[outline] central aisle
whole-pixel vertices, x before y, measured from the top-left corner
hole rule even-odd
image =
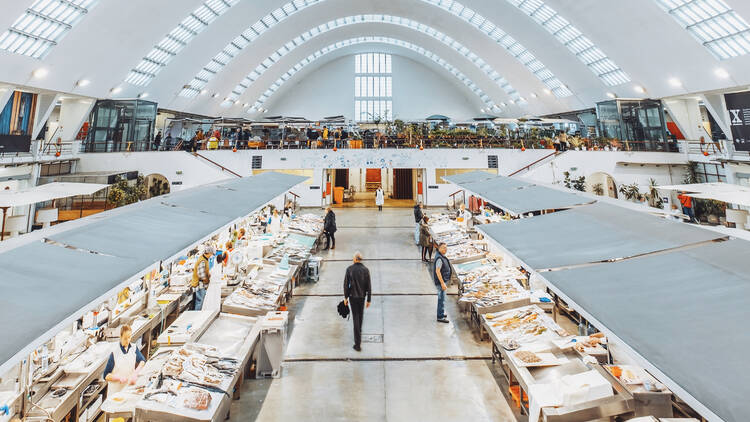
[[[338,228],[336,250],[320,252],[324,261],[319,283],[300,285],[290,306],[293,323],[281,379],[246,382],[241,400],[232,405],[232,420],[285,421],[350,421],[411,421],[418,420],[441,421],[516,421],[491,370],[489,342],[479,342],[467,324],[467,318],[458,312],[455,295],[447,296],[446,303],[450,324],[436,323],[436,296],[433,283],[413,241],[414,224],[412,209],[349,209],[336,211]],[[343,275],[356,249],[363,253],[365,265],[370,269],[373,289],[372,305],[364,314],[362,352],[353,351],[352,320],[344,320],[336,313],[336,306],[343,297]]]

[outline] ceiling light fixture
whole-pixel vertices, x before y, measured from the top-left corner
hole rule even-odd
[[[140,99],[146,98],[150,95],[146,92],[139,94],[138,97]]]
[[[218,93],[214,93],[211,97],[213,98],[217,98],[219,95]]]
[[[208,90],[206,89],[204,89],[200,91],[200,95],[204,95],[208,93]]]
[[[617,98],[616,94],[615,94],[611,92],[607,92],[606,95],[608,97],[612,99],[613,99]]]
[[[530,95],[532,98],[536,98],[539,96],[535,93],[531,93]]]
[[[550,95],[552,95],[552,91],[549,89],[545,88],[544,90],[545,94]]]
[[[715,75],[720,78],[725,79],[729,78],[730,76],[728,72],[725,69],[721,68],[717,68],[715,71]]]
[[[679,88],[682,87],[682,83],[679,79],[675,78],[670,78],[668,81],[671,86],[675,88]]]
[[[46,68],[40,68],[38,69],[37,69],[32,72],[32,76],[37,79],[39,79],[43,78],[47,76],[49,72],[48,71]]]
[[[634,91],[641,94],[645,94],[646,93],[646,89],[643,87],[639,85],[637,85],[634,87]]]
[[[118,86],[119,87],[115,87],[110,90],[110,94],[117,94],[121,92],[122,90],[122,88]]]
[[[86,79],[82,79],[78,81],[77,80],[76,85],[78,87],[84,87],[90,84],[90,81]]]

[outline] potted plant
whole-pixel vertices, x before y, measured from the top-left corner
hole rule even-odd
[[[604,188],[602,183],[597,183],[592,186],[592,190],[595,195],[599,196],[603,196],[604,194]]]
[[[620,185],[619,192],[624,195],[626,199],[635,202],[639,202],[642,196],[640,193],[638,185],[635,183],[628,185]]]
[[[651,178],[649,185],[649,193],[646,195],[649,205],[656,208],[663,209],[663,201],[659,193],[657,188],[658,186],[655,179]]]
[[[577,178],[573,178],[570,172],[566,171],[564,174],[564,184],[566,188],[573,189],[577,190],[582,192],[585,191],[585,176],[581,176]]]

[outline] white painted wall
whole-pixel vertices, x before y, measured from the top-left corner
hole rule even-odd
[[[468,120],[481,114],[476,102],[467,98],[465,92],[455,85],[459,82],[437,73],[432,69],[405,56],[392,55],[394,119],[407,120],[423,119],[433,114],[444,114],[456,120]],[[268,115],[302,116],[314,120],[329,116],[342,114],[350,119],[354,119],[354,55],[349,55],[332,61],[309,74],[298,83],[285,90],[282,97],[273,101],[269,107]]]
[[[154,173],[162,174],[170,183],[171,191],[176,191],[235,177],[230,174],[223,172],[217,167],[186,152],[138,152],[134,153],[94,153],[78,155],[79,161],[78,172],[119,171],[138,171],[145,176]]]
[[[393,168],[405,168],[424,169],[425,203],[430,206],[444,206],[450,195],[457,190],[453,185],[437,183],[435,170],[442,168],[487,168],[487,155],[498,155],[499,174],[508,175],[548,155],[550,150],[468,149],[432,149],[424,150],[404,149],[358,150],[343,149],[336,152],[329,150],[315,150],[201,151],[202,155],[245,177],[252,175],[252,156],[262,155],[262,169],[313,169],[312,181],[295,189],[301,206],[319,206],[324,203],[322,194],[325,189],[325,170],[340,168],[357,169],[350,172],[350,183],[364,190],[364,181],[360,179],[358,169],[381,168],[383,172],[384,186],[388,187]],[[562,183],[563,171],[570,171],[574,177],[583,176],[589,177],[598,172],[610,174],[618,187],[623,184],[637,183],[645,189],[652,177],[660,186],[682,182],[686,169],[686,156],[678,153],[583,151],[568,151],[549,162],[545,162],[518,176],[541,183]],[[133,153],[80,154],[79,171],[138,170],[143,174],[160,173],[172,183],[181,181],[183,185],[172,185],[173,191],[233,177],[212,164],[183,152],[143,152]]]
[[[649,185],[649,178],[655,179],[658,185],[681,184],[687,171],[687,158],[681,153],[602,151],[568,151],[551,161],[524,173],[519,175],[524,178],[545,183],[562,184],[565,171],[569,171],[572,177],[586,176],[587,179],[595,173],[600,172],[607,173],[613,177],[617,190],[623,184],[637,183],[641,188],[641,192],[645,192],[644,188]]]

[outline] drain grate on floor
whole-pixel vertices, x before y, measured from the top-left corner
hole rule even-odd
[[[383,343],[383,334],[362,334],[362,342],[365,343]]]

